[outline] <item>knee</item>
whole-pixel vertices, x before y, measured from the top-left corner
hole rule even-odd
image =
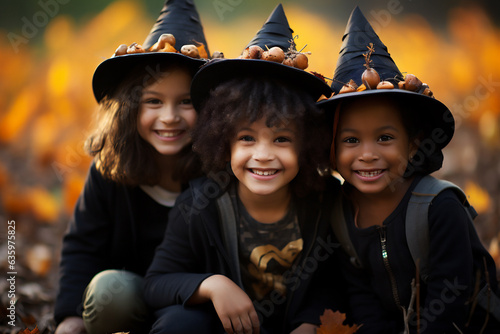
[[[134,328],[136,323],[140,323],[146,319],[148,314],[146,306],[143,299],[143,279],[139,276],[131,272],[116,270],[106,270],[96,275],[89,284],[85,292],[84,301],[84,309],[82,314],[86,328],[89,333],[102,332],[104,326],[106,330],[121,330],[130,331],[130,327]],[[114,324],[121,327],[107,329],[108,324]]]

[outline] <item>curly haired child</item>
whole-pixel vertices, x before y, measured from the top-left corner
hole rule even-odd
[[[180,333],[200,331],[207,333],[313,333],[325,308],[336,308],[332,299],[325,299],[329,285],[319,281],[332,275],[323,274],[333,268],[327,264],[334,247],[328,240],[329,225],[326,205],[316,187],[324,184],[317,170],[327,156],[323,119],[314,102],[323,94],[329,95],[329,87],[321,80],[302,70],[270,61],[247,59],[227,59],[209,63],[198,72],[193,81],[191,90],[195,107],[200,110],[200,119],[193,138],[194,150],[199,152],[207,177],[191,182],[189,189],[180,196],[169,218],[170,224],[146,277],[146,299],[155,311],[156,320],[151,333]],[[292,36],[282,9],[279,5],[267,21],[281,22],[286,27],[282,45],[288,48]],[[269,47],[279,45],[280,39],[266,42]],[[335,184],[330,184],[329,193],[335,193]],[[259,33],[259,38],[265,31],[266,25]]]

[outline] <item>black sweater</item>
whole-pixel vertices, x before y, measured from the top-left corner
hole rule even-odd
[[[347,201],[344,204],[346,220],[350,237],[364,267],[360,270],[356,269],[346,261],[344,268],[349,284],[351,315],[357,324],[363,324],[358,333],[401,333],[404,328],[402,306],[408,309],[411,295],[411,283],[416,274],[415,266],[406,241],[405,226],[406,211],[411,192],[421,178],[416,178],[397,208],[387,217],[382,226],[373,226],[359,230],[354,223],[352,209]],[[421,333],[456,333],[453,323],[463,330],[469,314],[469,309],[466,304],[472,293],[475,285],[475,276],[478,271],[482,273],[482,284],[485,284],[483,258],[487,264],[492,287],[496,288],[495,267],[493,260],[481,243],[476,233],[469,237],[468,219],[465,211],[456,194],[450,190],[445,190],[435,198],[429,209],[429,268],[430,274],[427,284],[420,281],[421,313]],[[382,252],[383,237],[386,241],[386,262]],[[416,321],[414,317],[410,322],[410,329],[415,330]],[[484,312],[478,320],[482,326]],[[480,328],[472,329],[471,333],[479,332]]]
[[[139,187],[129,187],[104,179],[92,163],[83,191],[78,200],[67,232],[63,240],[62,255],[60,266],[60,274],[59,289],[55,305],[54,318],[58,323],[68,316],[81,316],[81,308],[83,292],[90,281],[100,271],[108,269],[124,269],[135,273],[143,277],[153,257],[155,248],[161,241],[167,225],[167,220],[170,209],[157,203]]]
[[[228,251],[223,237],[227,228],[220,225],[216,198],[222,195],[223,191],[217,186],[216,182],[209,179],[199,179],[190,184],[190,188],[180,195],[169,216],[169,223],[164,240],[158,248],[146,278],[146,299],[153,308],[161,308],[175,304],[183,304],[188,301],[203,280],[214,274],[222,274],[230,278],[243,289],[237,251]],[[340,245],[332,243],[329,221],[329,200],[321,200],[318,193],[296,201],[299,224],[304,242],[303,251],[296,260],[289,275],[285,279],[287,290],[286,325],[281,326],[284,333],[303,323],[319,323],[319,317],[326,308],[337,309],[340,303],[336,282],[339,277],[338,266],[332,264],[333,255]],[[326,195],[333,195],[339,190],[338,185],[333,184]],[[256,312],[268,311],[272,304],[266,303],[264,311],[257,307]],[[236,235],[231,236],[236,239]]]

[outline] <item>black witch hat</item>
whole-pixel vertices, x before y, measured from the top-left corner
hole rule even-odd
[[[211,90],[223,82],[227,81],[236,77],[258,76],[260,78],[278,78],[285,82],[293,82],[294,86],[310,95],[315,101],[323,95],[330,96],[332,92],[331,89],[324,80],[302,69],[284,64],[284,63],[267,60],[257,59],[242,59],[241,57],[237,59],[215,59],[210,61],[200,69],[193,79],[191,87],[191,97],[195,108],[199,110],[203,101],[209,96]],[[282,6],[280,3],[275,8],[267,20],[247,46],[245,52],[251,46],[257,45],[265,51],[274,47],[278,47],[285,52],[290,52],[296,55],[293,31],[290,27]]]
[[[179,52],[182,46],[190,44],[197,46],[202,46],[208,55],[208,48],[201,23],[199,15],[192,0],[167,0],[164,5],[156,22],[152,28],[142,46],[136,45],[141,52],[133,53],[126,53],[122,55],[116,55],[102,62],[97,68],[94,74],[92,84],[95,97],[98,103],[107,95],[111,94],[118,85],[126,76],[129,71],[140,63],[146,65],[151,63],[168,62],[177,62],[186,66],[194,72],[207,61],[206,59],[190,57]],[[156,44],[162,34],[172,34],[175,38],[175,44],[161,50],[154,50]]]
[[[372,67],[377,71],[381,79],[392,82],[403,79],[403,76],[388,52],[387,48],[376,33],[359,8],[358,6],[352,12],[342,39],[342,44],[334,75],[334,80],[332,84],[332,88],[337,94],[344,84],[349,82],[352,78],[359,87],[362,83],[361,76],[365,69],[366,60],[364,55],[369,51],[368,48],[371,42],[375,52],[371,54]]]
[[[343,41],[333,78],[332,89],[336,94],[326,100],[318,101],[318,106],[326,111],[332,123],[340,102],[366,96],[383,94],[407,106],[409,110],[418,114],[418,119],[424,119],[429,128],[427,135],[438,134],[437,138],[433,138],[434,146],[438,149],[444,148],[450,141],[454,133],[454,119],[449,109],[441,102],[435,99],[428,86],[424,84],[413,75],[407,74],[405,79],[388,52],[387,48],[382,42],[358,7],[356,7],[352,12],[342,39]],[[367,82],[361,78],[367,68],[371,68],[378,73],[380,84]]]
[[[246,47],[249,47],[253,45],[257,45],[264,49],[267,47],[277,46],[286,51],[291,45],[290,41],[293,40],[293,31],[290,27],[282,5],[278,4],[268,18],[260,30],[256,34],[252,40],[248,43]]]

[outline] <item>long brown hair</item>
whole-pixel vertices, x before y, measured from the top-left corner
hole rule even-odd
[[[153,185],[159,183],[162,171],[155,159],[155,155],[159,154],[154,148],[139,135],[137,128],[138,117],[143,89],[153,83],[167,71],[175,67],[179,68],[180,64],[164,63],[142,63],[136,65],[114,90],[107,95],[100,103],[100,108],[97,114],[97,124],[93,132],[88,138],[85,144],[86,151],[94,158],[97,168],[105,178],[128,185],[135,185],[144,184]],[[173,173],[173,178],[184,183],[201,174],[199,158],[192,151],[191,145],[187,145],[178,155],[178,162]],[[185,68],[192,77],[192,70]]]

